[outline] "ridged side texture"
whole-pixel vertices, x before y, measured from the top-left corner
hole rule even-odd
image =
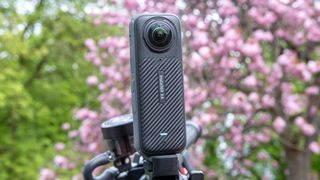
[[[143,142],[145,148],[144,149],[150,153],[156,153],[177,152],[183,150],[185,139],[185,130],[183,86],[183,79],[182,64],[181,60],[176,57],[170,57],[166,58],[146,58],[139,62],[139,73],[140,103],[139,101],[140,109],[140,118]],[[160,102],[159,91],[159,71],[164,72],[165,98],[165,102]]]

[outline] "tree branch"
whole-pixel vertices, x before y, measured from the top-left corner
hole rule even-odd
[[[28,87],[33,83],[33,80],[37,78],[42,68],[45,64],[47,60],[46,57],[47,56],[43,57],[40,61],[36,66],[35,69],[32,74],[29,78],[24,84],[27,88]]]
[[[32,28],[36,21],[35,20],[34,16],[38,16],[37,15],[42,13],[40,12],[39,14],[39,11],[41,11],[44,5],[44,0],[40,0],[38,4],[36,6],[34,13],[31,15],[30,16],[28,19],[26,27],[24,29],[22,35],[21,33],[22,37],[23,38],[29,29]]]

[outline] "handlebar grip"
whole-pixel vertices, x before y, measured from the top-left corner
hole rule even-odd
[[[107,169],[102,173],[98,176],[93,177],[94,180],[113,180],[117,178],[115,177],[117,177],[119,173],[117,168],[113,167],[111,167]]]
[[[191,121],[187,121],[186,124],[186,149],[188,149],[191,145],[195,143],[201,135],[202,131],[201,127],[195,123]]]
[[[109,163],[110,162],[108,156],[107,152],[100,154],[95,157],[86,164],[84,169],[83,174],[85,180],[99,180],[114,179],[119,174],[118,169],[114,168],[110,168],[106,170],[98,176],[93,176],[92,174],[95,168],[96,168],[99,166],[105,165]]]

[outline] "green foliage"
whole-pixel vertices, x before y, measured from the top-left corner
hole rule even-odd
[[[55,142],[68,142],[67,134],[60,128],[63,122],[70,122],[75,129],[77,125],[73,120],[72,111],[73,107],[82,107],[88,105],[92,107],[99,107],[96,99],[98,92],[86,86],[85,81],[86,77],[91,74],[97,74],[97,69],[87,62],[83,60],[86,49],[83,43],[86,38],[91,37],[99,38],[113,32],[106,27],[92,28],[91,20],[85,18],[80,10],[72,13],[66,12],[59,9],[52,10],[53,6],[57,7],[64,1],[50,2],[36,1],[35,11],[21,15],[16,12],[16,3],[9,1],[2,1],[0,5],[0,118],[0,157],[0,179],[38,179],[40,168],[51,164],[52,158],[56,153],[53,148]],[[82,10],[85,4],[77,2],[73,4]]]
[[[205,159],[204,160],[204,165],[210,169],[211,169],[217,172],[217,171],[221,171],[225,168],[221,168],[225,165],[224,164],[218,156],[219,156],[218,152],[217,151],[219,143],[218,140],[212,140],[210,141],[206,141],[205,148],[206,155],[207,155]],[[228,174],[225,172],[220,172],[219,174]]]
[[[312,165],[311,166],[315,173],[316,172],[319,174],[317,174],[319,177],[320,173],[320,165],[319,167],[320,161],[320,155],[313,155],[312,158]]]

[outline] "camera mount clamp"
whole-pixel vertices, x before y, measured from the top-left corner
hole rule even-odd
[[[129,115],[124,115],[113,118],[102,123],[101,128],[103,136],[106,142],[108,151],[98,155],[89,161],[85,166],[83,174],[85,180],[204,180],[203,172],[194,170],[189,160],[187,150],[184,150],[181,154],[165,155],[159,155],[147,157],[142,157],[139,153],[135,152],[133,145],[133,132],[132,115],[128,114]],[[196,142],[201,133],[201,128],[197,125],[191,122],[186,122],[187,133],[187,140],[186,149]],[[105,165],[111,162],[113,163],[113,167],[107,169],[98,176],[93,176],[92,173],[97,167]],[[134,154],[132,161],[131,161],[130,156]]]
[[[180,166],[182,164],[181,155],[179,154],[174,154],[176,155],[171,155],[153,156],[147,159],[144,164],[145,173],[146,179],[155,180],[177,180],[181,179],[196,180],[202,180],[204,179],[203,174],[201,171],[197,171],[193,170],[191,172],[190,171],[188,177],[186,169]]]

